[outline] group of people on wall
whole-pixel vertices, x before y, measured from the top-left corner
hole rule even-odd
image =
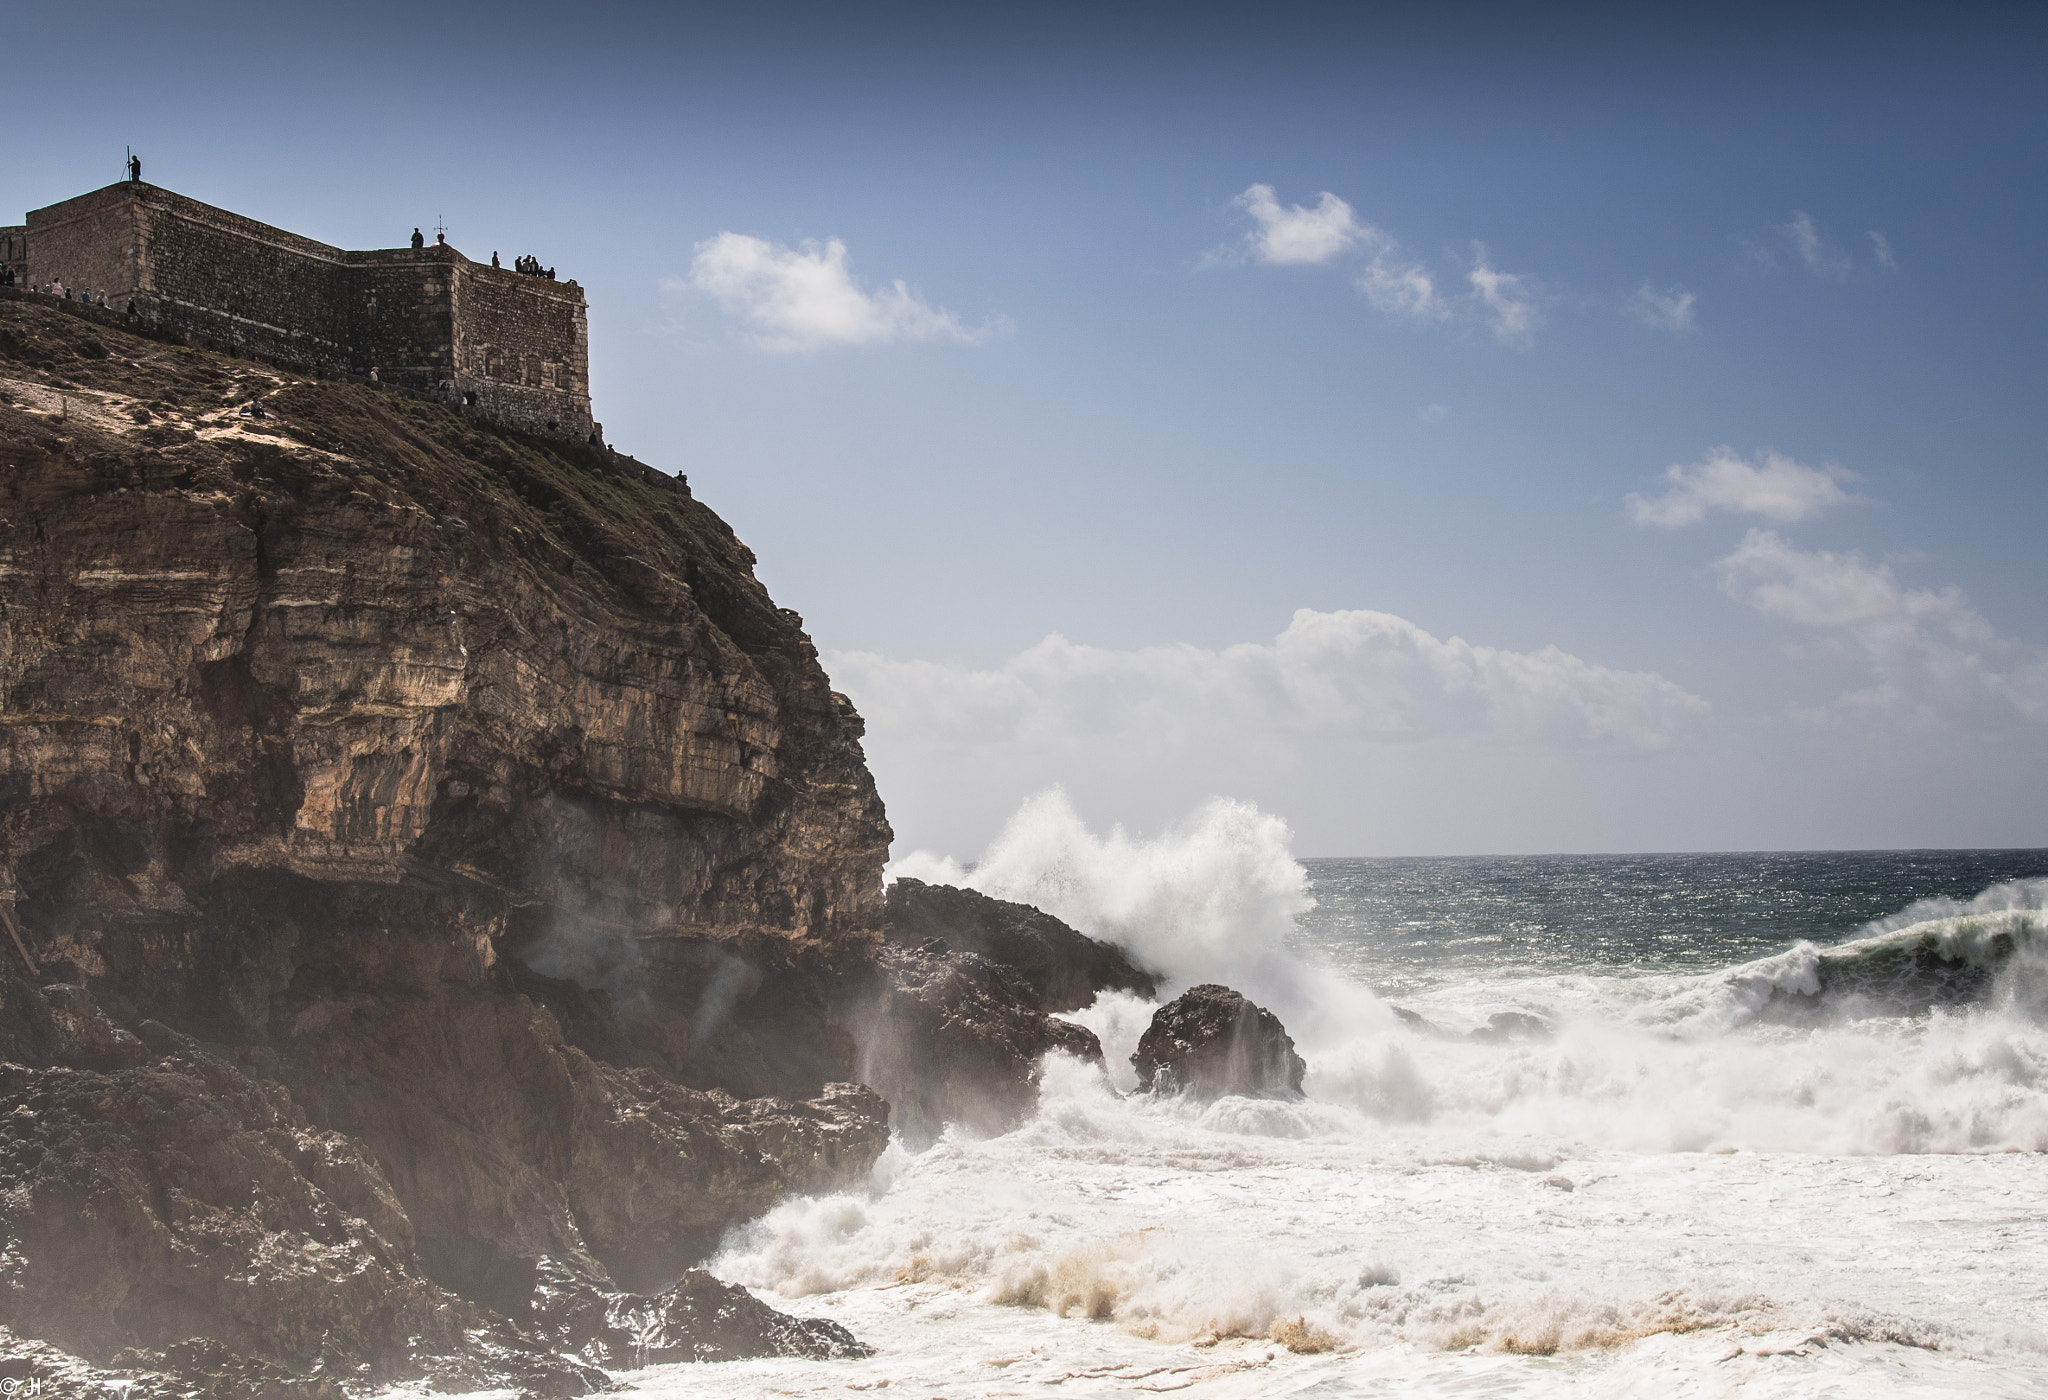
[[[59,277],[38,286],[31,282],[25,289],[91,306],[108,307],[110,303],[106,293],[67,287]],[[18,275],[13,267],[0,267],[0,287],[14,287],[22,285]],[[131,302],[129,310],[134,310]]]
[[[544,278],[551,281],[556,279],[555,269],[551,267],[543,268],[539,263],[537,258],[530,255],[523,255],[514,259],[514,271],[527,275]],[[492,258],[492,267],[501,267],[498,254],[494,251]]]
[[[552,281],[556,280],[556,270],[552,267],[543,268],[535,256],[523,255],[515,258],[513,268],[516,272]],[[416,226],[411,237],[411,247],[415,250],[422,250],[425,245],[424,233]],[[494,268],[502,268],[499,253],[493,250],[490,265]],[[436,246],[446,246],[445,231],[436,231]]]

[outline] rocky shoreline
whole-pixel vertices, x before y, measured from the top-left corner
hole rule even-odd
[[[906,880],[884,900],[880,870],[891,834],[860,750],[860,717],[829,685],[808,637],[752,576],[753,556],[705,505],[588,447],[481,425],[441,406],[156,342],[17,300],[0,306],[0,890],[21,946],[0,948],[0,1374],[84,1394],[331,1397],[403,1382],[565,1397],[611,1386],[610,1371],[663,1360],[862,1355],[860,1342],[829,1323],[789,1318],[698,1270],[725,1231],[788,1196],[863,1183],[894,1127],[916,1146],[951,1124],[997,1132],[1030,1112],[1047,1050],[1100,1060],[1093,1034],[1059,1017],[1108,987],[1152,993],[1150,974],[1037,911]]]

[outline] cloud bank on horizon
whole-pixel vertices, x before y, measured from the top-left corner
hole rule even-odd
[[[999,772],[1030,788],[1058,787],[1079,775],[1113,770],[1127,787],[1158,787],[1168,774],[1205,773],[1221,795],[1246,773],[1324,771],[1363,784],[1389,746],[1428,750],[1437,769],[1496,782],[1530,761],[1579,763],[1687,750],[1711,755],[1714,701],[1652,671],[1617,669],[1550,646],[1522,652],[1442,637],[1386,611],[1300,609],[1275,639],[1216,648],[1171,643],[1119,650],[1076,643],[1057,633],[989,668],[842,651],[825,657],[831,674],[854,698],[882,752],[914,751],[954,773]],[[1878,746],[1933,732],[2031,738],[2048,719],[2048,650],[2001,635],[1956,586],[1913,587],[1857,551],[1802,550],[1770,527],[1753,527],[1709,569],[1722,594],[1757,615],[1803,629],[1814,641],[1789,648],[1789,655],[1844,664],[1855,679],[1830,701],[1788,705],[1782,719],[1798,728],[1846,733]],[[1664,472],[1661,495],[1628,494],[1624,506],[1635,525],[1666,530],[1697,526],[1716,513],[1756,516],[1786,525],[1867,500],[1846,488],[1858,478],[1840,465],[1808,466],[1773,450],[1746,457],[1725,445]],[[904,870],[937,878],[954,869],[947,854],[921,850]],[[1043,818],[1044,797],[1027,802],[1019,821]],[[1079,823],[1063,794],[1054,825]],[[1350,227],[1342,213],[1324,224]]]
[[[1301,610],[1274,640],[1213,650],[1182,644],[1120,650],[1081,645],[1055,634],[989,671],[923,661],[896,661],[868,653],[833,653],[829,672],[853,695],[871,725],[897,727],[945,743],[1019,745],[1052,751],[1069,742],[1107,738],[1183,758],[1218,744],[1253,742],[1273,748],[1343,740],[1394,743],[1458,736],[1491,742],[1660,749],[1681,740],[1709,711],[1708,703],[1655,673],[1623,671],[1593,664],[1553,646],[1522,653],[1437,637],[1406,620],[1383,612]]]

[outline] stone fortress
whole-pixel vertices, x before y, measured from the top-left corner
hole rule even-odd
[[[582,288],[574,281],[556,282],[551,271],[518,271],[477,263],[439,239],[405,248],[347,252],[140,181],[138,164],[127,180],[28,213],[24,225],[0,227],[0,262],[21,285],[41,289],[54,283],[149,325],[218,348],[328,374],[359,376],[435,394],[530,431],[601,442],[589,395],[587,310]]]

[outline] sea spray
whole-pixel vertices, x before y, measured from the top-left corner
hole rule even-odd
[[[728,1238],[715,1270],[835,1317],[884,1350],[855,1383],[975,1396],[1171,1388],[1186,1394],[1648,1394],[1696,1389],[1777,1395],[2048,1392],[2048,1340],[2035,1320],[2048,1221],[2028,1207],[2048,1185],[2048,1030],[2032,995],[2048,881],[2001,879],[1972,896],[1898,900],[1883,918],[1762,945],[1741,926],[1679,948],[1550,907],[1524,921],[1563,931],[1541,948],[1503,936],[1448,938],[1435,962],[1412,956],[1388,1010],[1356,979],[1336,979],[1329,944],[1276,932],[1263,914],[1304,894],[1271,877],[1269,829],[1245,814],[1150,841],[1089,835],[1060,803],[1046,802],[965,879],[1034,900],[1101,935],[1120,928],[1177,980],[1235,975],[1286,1019],[1310,1062],[1306,1101],[1121,1097],[1118,1072],[1155,1004],[1118,993],[1072,1015],[1103,1040],[1108,1069],[1049,1059],[1038,1114],[1011,1133],[981,1141],[953,1130],[923,1154],[890,1153],[867,1192],[788,1204]],[[1133,895],[1176,876],[1162,844],[1204,831],[1246,843],[1228,866],[1241,887],[1197,900]],[[1631,886],[1691,910],[1714,879],[1746,898],[1740,858],[1629,858]],[[1825,884],[1870,885],[1872,857],[1810,858]],[[1489,883],[1476,861],[1431,872],[1447,900]],[[767,1395],[810,1383],[767,1368],[716,1392]],[[1597,889],[1607,866],[1579,859],[1551,898]],[[1405,920],[1345,936],[1396,939]],[[1894,864],[1939,871],[1934,856]]]
[[[1142,839],[1117,826],[1104,837],[1090,832],[1062,790],[1054,788],[1027,800],[972,868],[919,850],[892,864],[887,874],[962,885],[1049,912],[1085,933],[1119,945],[1167,980],[1169,993],[1202,982],[1222,982],[1275,1011],[1306,1048],[1366,1024],[1392,1025],[1392,1017],[1373,995],[1290,946],[1298,918],[1313,906],[1305,870],[1293,856],[1287,823],[1247,802],[1217,798],[1154,838]]]

